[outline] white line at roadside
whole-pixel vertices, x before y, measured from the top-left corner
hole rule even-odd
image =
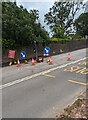
[[[69,65],[74,64],[80,61],[87,59],[87,57],[80,59],[66,64],[64,64],[60,66],[55,67],[48,70],[46,70],[42,72],[34,74],[35,75],[28,76],[24,78],[16,80],[12,82],[10,82],[0,86],[0,90],[1,89],[12,86],[13,85],[23,82],[30,79],[34,78],[43,74],[49,73],[60,68],[63,68]]]

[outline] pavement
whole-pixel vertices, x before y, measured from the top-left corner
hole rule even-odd
[[[57,112],[60,111],[60,112],[78,96],[80,92],[86,89],[87,84],[86,79],[86,75],[88,74],[88,70],[86,67],[87,62],[86,55],[86,49],[82,49],[76,51],[70,52],[71,61],[67,61],[68,55],[68,53],[55,56],[52,57],[53,65],[48,65],[50,64],[46,62],[46,59],[43,63],[39,63],[33,66],[32,67],[31,63],[27,64],[21,64],[21,67],[18,68],[16,65],[11,66],[2,68],[2,84],[0,87],[1,90],[2,88],[2,117],[5,118],[55,118]]]

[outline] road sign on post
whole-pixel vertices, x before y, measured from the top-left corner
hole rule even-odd
[[[26,52],[24,51],[23,50],[20,54],[20,58],[22,59],[26,58]]]
[[[9,58],[14,58],[15,56],[15,51],[13,50],[9,50],[8,57]]]
[[[49,56],[50,50],[50,48],[49,47],[45,47],[44,50],[44,56]]]

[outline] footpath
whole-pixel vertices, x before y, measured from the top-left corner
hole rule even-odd
[[[86,94],[88,91],[87,89],[86,91],[85,91],[81,93],[80,94],[77,98],[77,100],[75,100],[71,105],[67,105],[69,106],[62,111],[62,112],[57,114],[56,117],[58,118],[62,118],[66,119],[71,118],[79,118],[79,120],[83,120],[83,119],[87,120],[88,118],[88,101],[87,94]]]

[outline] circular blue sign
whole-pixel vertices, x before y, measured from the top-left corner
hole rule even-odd
[[[50,48],[49,47],[45,47],[44,50],[44,54],[49,54],[50,50]]]
[[[23,58],[21,59],[26,58],[26,52],[24,51],[23,50],[20,54],[20,58]]]

